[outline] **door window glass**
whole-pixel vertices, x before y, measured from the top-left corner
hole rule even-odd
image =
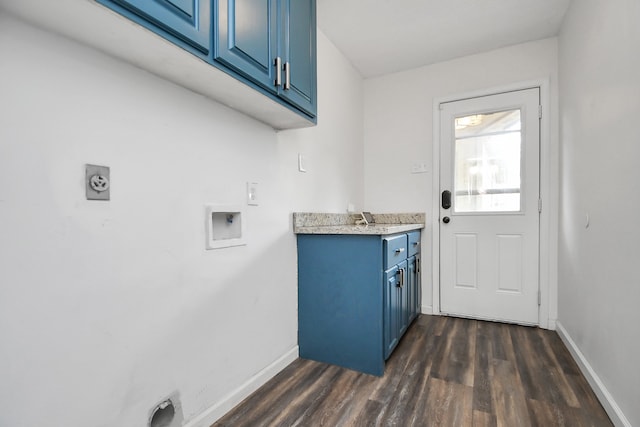
[[[463,116],[455,118],[455,141],[454,208],[456,212],[512,212],[521,210],[521,110],[512,110]]]

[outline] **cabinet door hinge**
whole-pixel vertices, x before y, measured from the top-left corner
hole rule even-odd
[[[543,118],[542,117],[542,105],[539,105],[538,108],[539,119]]]
[[[540,197],[538,200],[538,210],[540,214],[542,211],[542,200]]]

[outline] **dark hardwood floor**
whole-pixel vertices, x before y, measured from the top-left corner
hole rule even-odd
[[[448,317],[421,315],[413,324],[387,363],[384,376],[380,378],[313,361],[298,359],[217,422],[213,426],[506,426],[612,426],[610,420],[556,332],[535,328]]]

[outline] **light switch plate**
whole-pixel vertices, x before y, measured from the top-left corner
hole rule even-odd
[[[110,168],[105,166],[86,164],[85,169],[85,184],[86,200],[99,200],[106,201],[110,200]]]
[[[298,154],[298,168],[299,172],[307,173],[306,164],[306,157],[302,154]]]
[[[258,190],[258,183],[254,182],[247,182],[247,203],[248,205],[257,206],[259,205]]]

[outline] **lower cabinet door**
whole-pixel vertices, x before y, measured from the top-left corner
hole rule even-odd
[[[385,282],[384,303],[384,358],[386,360],[397,345],[401,337],[405,333],[409,323],[408,312],[408,298],[407,285],[408,281],[407,272],[407,261],[403,261],[385,272],[384,277]]]
[[[419,253],[415,255],[416,261],[415,285],[414,289],[415,297],[415,316],[421,313],[421,271],[422,267],[421,258],[421,254]]]
[[[408,272],[408,264],[406,260],[397,265],[401,272],[400,277],[401,283],[399,289],[399,294],[400,302],[398,316],[399,327],[398,328],[398,335],[400,339],[408,328],[410,321],[410,301],[409,297],[410,279]]]
[[[384,351],[384,359],[386,360],[398,343],[399,337],[399,320],[401,288],[400,287],[400,272],[397,265],[385,272],[384,277],[384,306],[383,315],[384,331],[383,335]]]
[[[161,28],[201,51],[208,54],[211,44],[211,0],[157,0],[153,1],[145,0],[98,0],[99,2],[108,6],[112,2],[134,13],[148,22]]]
[[[417,311],[416,309],[417,305],[417,261],[416,256],[413,256],[408,259],[408,267],[407,265],[408,272],[407,291],[408,305],[407,309],[408,313],[407,315],[409,323],[416,317]]]

